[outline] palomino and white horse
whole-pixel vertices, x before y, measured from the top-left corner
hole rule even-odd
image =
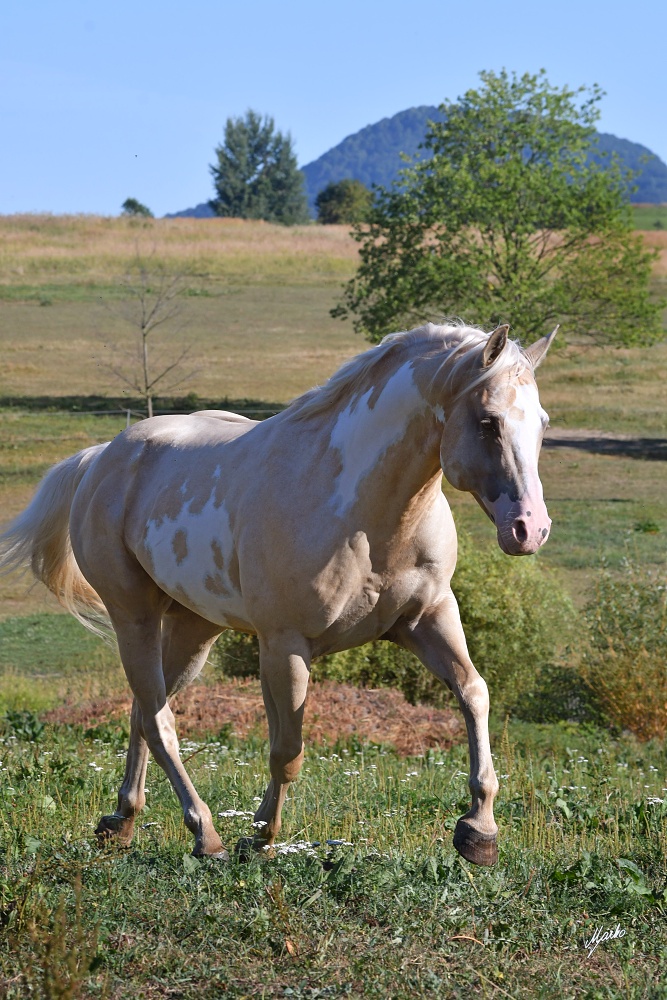
[[[157,417],[136,424],[108,443],[85,449],[51,469],[32,502],[3,535],[4,566],[28,564],[68,610],[89,624],[99,613],[110,618],[134,699],[126,767],[115,813],[101,818],[97,833],[128,845],[142,805],[149,749],[169,777],[195,839],[194,854],[227,858],[207,805],[200,799],[181,761],[169,698],[197,676],[217,635],[229,627],[258,635],[261,681],[270,732],[270,783],[255,816],[254,848],[271,846],[279,831],[286,792],[303,762],[302,724],[311,659],[381,638],[408,648],[454,691],[465,718],[469,740],[471,808],[457,823],[453,845],[468,860],[485,866],[498,860],[493,804],[498,787],[489,748],[487,687],[470,660],[450,582],[456,563],[456,534],[451,512],[441,489],[442,473],[455,488],[470,492],[494,522],[500,547],[510,556],[535,553],[551,529],[536,465],[547,417],[539,402],[534,373],[554,334],[524,350],[508,338],[506,325],[489,334],[464,326],[427,326],[395,335],[344,365],[324,386],[309,391],[276,416],[259,423],[221,410]]]

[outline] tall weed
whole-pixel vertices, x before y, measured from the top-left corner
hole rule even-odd
[[[587,628],[587,641],[580,660],[579,671],[608,721],[618,727],[632,731],[639,739],[664,738],[667,733],[667,584],[660,574],[628,563],[623,574],[619,578],[605,571],[598,579],[593,597],[584,610],[584,621]]]

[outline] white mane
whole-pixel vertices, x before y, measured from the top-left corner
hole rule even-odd
[[[292,401],[289,409],[299,417],[315,415],[378,384],[410,358],[442,356],[442,361],[432,381],[435,390],[454,392],[456,397],[468,392],[505,371],[518,373],[527,368],[532,371],[532,363],[518,343],[510,340],[495,361],[487,367],[481,367],[478,362],[490,335],[478,328],[461,325],[435,325],[430,323],[413,330],[388,334],[379,344],[345,362],[322,386],[314,387]]]

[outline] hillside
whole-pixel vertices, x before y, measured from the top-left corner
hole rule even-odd
[[[303,167],[309,201],[312,209],[318,192],[329,183],[348,177],[360,180],[369,187],[373,184],[389,186],[403,165],[401,153],[413,157],[424,138],[429,120],[442,120],[442,113],[434,106],[421,106],[406,110],[367,127],[348,137],[316,160]],[[640,203],[667,203],[667,165],[643,145],[605,133],[598,133],[598,145],[601,155],[616,154],[623,165],[639,175],[635,181],[638,190],[630,193],[630,201]]]

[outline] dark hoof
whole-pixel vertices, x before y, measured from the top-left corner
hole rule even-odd
[[[122,846],[130,846],[133,837],[134,827],[134,818],[128,818],[112,815],[102,817],[95,831],[96,836],[101,843],[108,843],[113,841]]]
[[[266,841],[258,840],[253,837],[243,837],[238,840],[234,850],[235,856],[242,862],[248,862],[253,855],[259,855],[263,857],[272,856],[271,848],[267,848]]]
[[[219,851],[205,852],[196,849],[192,851],[192,856],[196,858],[209,858],[229,863],[230,857],[228,852],[223,846]]]
[[[498,860],[498,850],[495,836],[485,835],[474,829],[467,821],[460,819],[456,826],[453,841],[454,846],[461,856],[475,865],[484,866],[490,866],[496,864]]]

